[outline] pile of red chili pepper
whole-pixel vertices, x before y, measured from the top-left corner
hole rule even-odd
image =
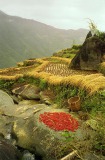
[[[64,112],[45,112],[42,114],[40,114],[39,119],[39,121],[44,123],[45,125],[54,130],[59,131],[63,131],[63,130],[75,132],[73,131],[77,130],[79,125],[78,121],[69,114]]]

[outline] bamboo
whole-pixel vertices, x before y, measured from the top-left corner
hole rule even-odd
[[[64,157],[59,160],[72,160],[76,155],[77,157],[77,150],[72,151],[71,153]]]

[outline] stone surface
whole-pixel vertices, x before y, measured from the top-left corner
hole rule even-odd
[[[0,106],[10,106],[14,104],[13,99],[5,92],[1,90],[0,91]]]
[[[48,96],[50,95],[46,95],[42,90],[40,93],[40,98],[43,104],[44,103],[48,105],[51,105],[52,103],[52,101],[50,97]]]
[[[20,96],[24,99],[32,99],[30,100],[35,99],[40,99],[40,94],[39,96],[40,91],[41,90],[37,87],[33,85],[28,84],[26,85],[22,85],[24,86],[17,87],[12,90],[13,93]]]
[[[16,120],[13,126],[13,132],[17,138],[17,145],[18,145],[23,148],[27,149],[34,152],[34,151],[43,157],[43,160],[54,160],[57,158],[61,158],[64,153],[62,152],[61,154],[61,149],[62,151],[65,147],[65,145],[69,147],[70,145],[70,142],[65,141],[65,136],[62,135],[63,131],[58,132],[51,129],[41,122],[39,120],[39,116],[41,113],[48,112],[64,112],[64,110],[60,109],[53,109],[49,107],[45,107],[40,110],[36,111],[35,113],[25,120],[26,119],[22,119],[18,118],[17,122]],[[65,149],[68,153],[70,152],[70,148],[68,149],[69,148]],[[54,153],[57,152],[57,155]]]
[[[30,153],[29,151],[25,150],[22,157],[22,160],[35,160],[35,155]]]
[[[52,160],[59,159],[68,154],[72,151],[72,145],[76,145],[74,146],[78,149],[77,150],[81,148],[82,153],[84,153],[84,154],[82,158],[89,157],[90,155],[85,154],[85,150],[91,152],[93,145],[96,140],[96,136],[97,124],[95,120],[89,120],[83,121],[79,120],[80,124],[79,128],[76,132],[56,131],[48,127],[42,122],[40,122],[39,118],[40,114],[42,114],[45,112],[68,112],[68,110],[62,109],[54,109],[54,106],[52,105],[49,106],[44,104],[37,104],[32,100],[25,100],[17,104],[15,104],[8,106],[1,105],[0,110],[0,138],[9,140],[11,143],[31,152],[36,155],[37,154],[42,157],[43,157],[43,160]],[[31,155],[27,153],[28,154],[24,154],[24,158],[35,158]],[[77,115],[73,112],[69,113],[75,117]],[[8,160],[6,159],[0,159],[1,160]],[[16,159],[11,159],[14,160]]]
[[[17,149],[12,145],[4,141],[0,141],[0,160],[19,160],[20,156],[19,151],[17,151]]]
[[[70,68],[75,69],[90,70],[97,70],[100,63],[104,61],[105,61],[104,57],[105,55],[105,41],[100,38],[97,36],[93,36],[89,35],[89,36],[87,35],[86,39],[81,48],[74,58],[72,60],[70,64]]]

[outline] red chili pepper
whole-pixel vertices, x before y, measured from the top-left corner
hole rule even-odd
[[[66,130],[74,132],[74,131],[78,129],[79,124],[77,120],[73,118],[70,114],[63,112],[45,112],[42,114],[40,114],[39,121],[44,123],[44,124],[50,128],[55,130],[58,131]]]

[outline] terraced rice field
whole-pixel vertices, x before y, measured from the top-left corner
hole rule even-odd
[[[75,70],[69,69],[68,65],[63,63],[49,63],[44,69],[43,71],[54,75],[57,76],[62,76],[67,77],[71,75],[87,75],[97,73],[94,71],[87,71]]]
[[[105,89],[105,77],[102,73],[98,73],[94,71],[93,71],[73,70],[69,68],[69,63],[68,59],[60,59],[59,62],[55,62],[55,60],[54,58],[52,63],[52,61],[48,61],[48,59],[37,59],[33,65],[27,66],[26,67],[22,66],[21,67],[9,68],[0,70],[0,79],[9,80],[15,80],[21,77],[27,76],[25,77],[31,77],[36,78],[43,79],[49,83],[49,84],[58,85],[60,84],[65,85],[70,85],[80,87],[80,88],[85,90],[89,93],[92,94],[98,91],[103,90]],[[39,65],[35,65],[37,61],[38,64],[39,62]]]

